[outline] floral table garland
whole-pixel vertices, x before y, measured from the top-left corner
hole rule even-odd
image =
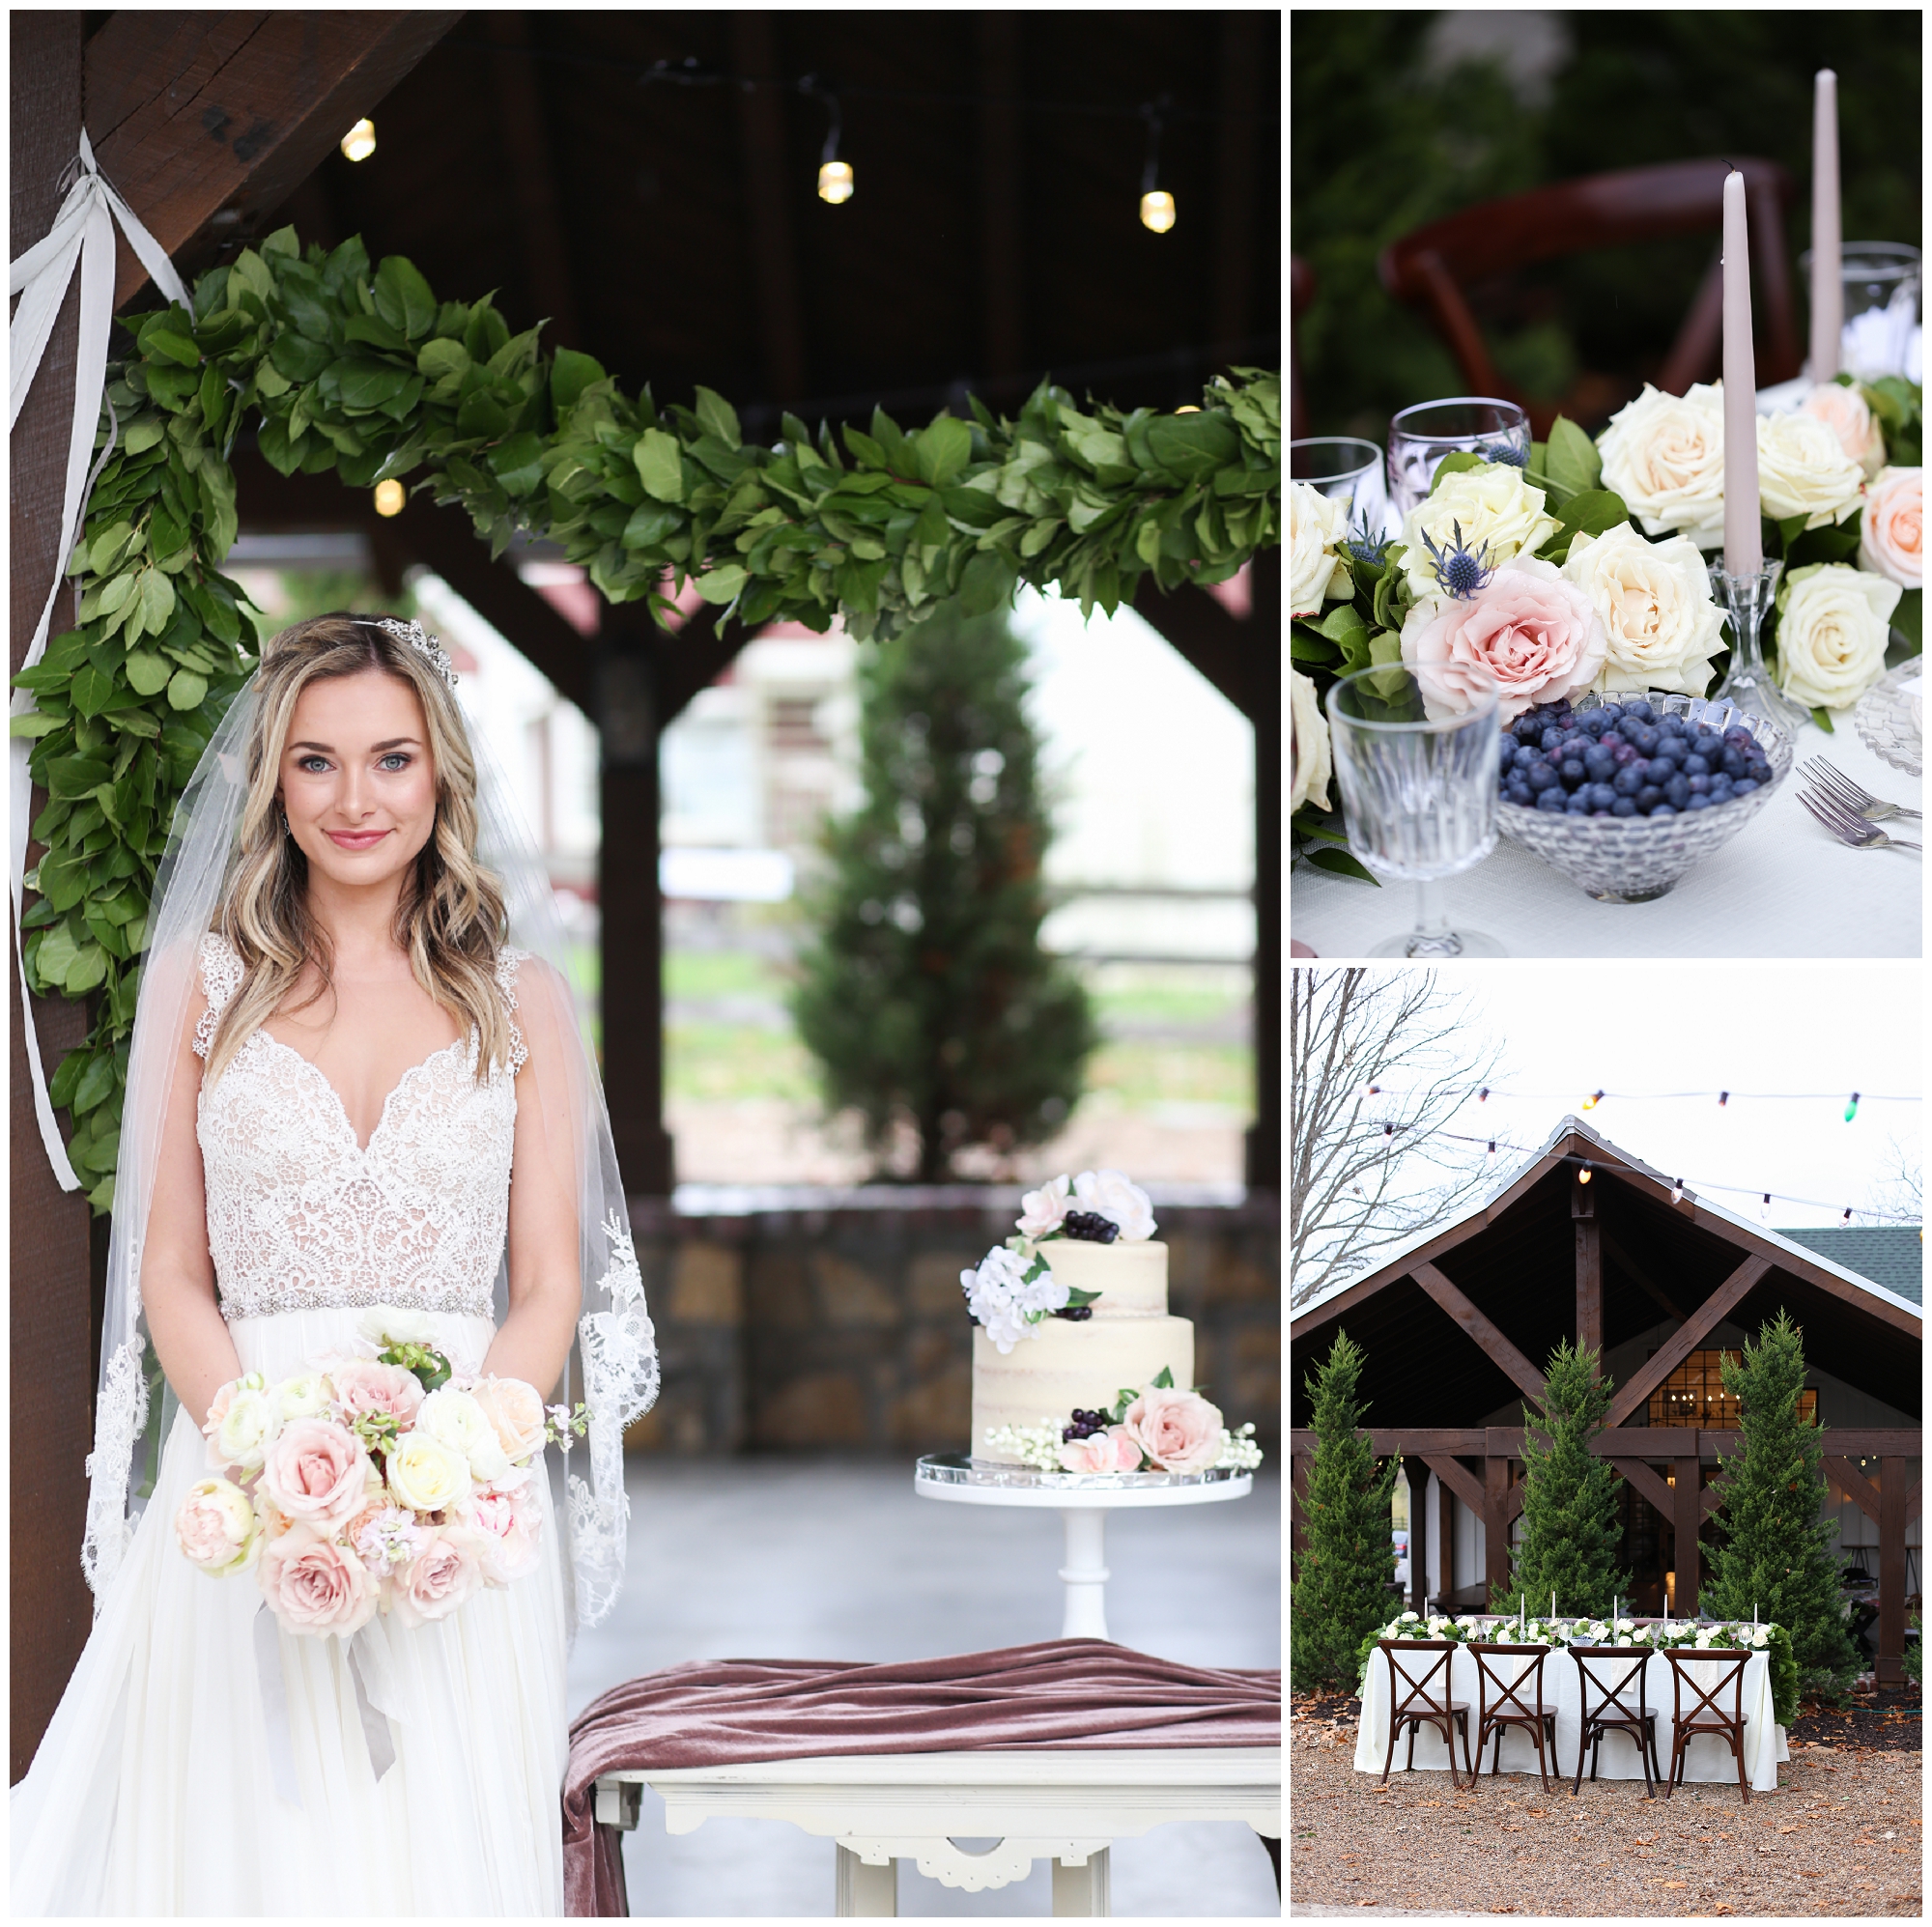
[[[1713,597],[1705,554],[1723,543],[1722,387],[1696,384],[1681,399],[1647,386],[1595,439],[1561,416],[1522,468],[1456,452],[1439,464],[1431,495],[1406,515],[1400,540],[1348,524],[1346,505],[1302,483],[1289,485],[1293,853],[1320,867],[1375,881],[1351,854],[1331,784],[1332,763],[1322,698],[1337,676],[1380,666],[1417,669],[1431,715],[1454,713],[1460,699],[1452,678],[1429,676],[1428,665],[1448,659],[1482,662],[1502,683],[1502,718],[1588,690],[1709,694],[1729,660],[1722,608]],[[1886,672],[1890,629],[1906,637],[1895,658],[1918,652],[1921,630],[1922,386],[1892,376],[1862,383],[1843,375],[1811,390],[1796,411],[1756,418],[1765,554],[1785,564],[1764,650],[1780,687],[1826,729]]]

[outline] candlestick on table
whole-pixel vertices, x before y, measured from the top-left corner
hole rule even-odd
[[[1724,441],[1724,567],[1726,574],[1741,577],[1756,573],[1762,562],[1756,438],[1755,377],[1745,180],[1735,169],[1725,179],[1722,205],[1722,369]]]
[[[1843,298],[1841,271],[1841,225],[1835,78],[1833,70],[1822,70],[1815,75],[1809,373],[1813,384],[1831,383],[1839,370]]]

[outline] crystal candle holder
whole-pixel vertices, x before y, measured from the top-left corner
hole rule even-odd
[[[1719,562],[1709,565],[1713,589],[1729,613],[1732,641],[1731,665],[1722,684],[1713,694],[1712,700],[1728,700],[1741,710],[1776,722],[1794,736],[1810,720],[1807,712],[1791,700],[1776,686],[1762,655],[1761,627],[1771,609],[1783,565],[1776,559],[1747,574],[1732,575]]]

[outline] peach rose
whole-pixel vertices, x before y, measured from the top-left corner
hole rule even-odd
[[[371,1461],[360,1440],[331,1420],[299,1418],[284,1426],[270,1448],[263,1466],[262,1485],[269,1499],[292,1520],[328,1532],[338,1529],[364,1505]]]
[[[491,1487],[475,1493],[468,1510],[468,1522],[476,1534],[486,1577],[505,1585],[526,1575],[536,1568],[543,1517],[534,1492],[526,1483],[513,1490]]]
[[[378,1587],[356,1555],[300,1524],[270,1542],[262,1554],[261,1580],[266,1601],[284,1629],[295,1633],[351,1636],[374,1617],[379,1601]]]
[[[1868,490],[1861,524],[1860,567],[1911,590],[1922,587],[1922,467],[1883,468]]]
[[[1161,1469],[1179,1473],[1199,1472],[1216,1463],[1221,1452],[1222,1413],[1193,1391],[1150,1387],[1125,1409],[1122,1428]]]
[[[1859,464],[1867,481],[1874,477],[1885,465],[1885,444],[1881,427],[1858,387],[1832,383],[1813,386],[1801,405],[1801,411],[1824,421],[1835,433],[1846,456]]]
[[[247,1568],[259,1551],[263,1541],[250,1498],[227,1479],[204,1479],[191,1487],[176,1516],[176,1533],[182,1551],[190,1562],[211,1574],[225,1575]]]
[[[1083,1439],[1064,1442],[1059,1450],[1063,1470],[1075,1473],[1102,1473],[1138,1470],[1143,1453],[1124,1426],[1117,1426]]]
[[[407,1369],[358,1357],[333,1365],[328,1374],[337,1403],[347,1420],[369,1414],[393,1416],[402,1429],[412,1425],[425,1396],[419,1379]]]
[[[1403,664],[1416,676],[1430,719],[1444,719],[1466,713],[1475,705],[1485,675],[1499,685],[1499,718],[1505,723],[1540,702],[1549,702],[1589,688],[1604,667],[1608,635],[1588,594],[1548,562],[1521,556],[1497,568],[1488,585],[1467,600],[1450,599],[1435,609],[1416,605],[1405,620],[1401,640]]]
[[[475,1531],[454,1525],[431,1533],[422,1550],[396,1575],[391,1610],[404,1627],[412,1628],[449,1616],[484,1583],[484,1548]]]
[[[541,1396],[524,1380],[493,1377],[482,1378],[470,1390],[470,1396],[486,1415],[503,1451],[513,1463],[521,1463],[544,1449],[547,1419]]]

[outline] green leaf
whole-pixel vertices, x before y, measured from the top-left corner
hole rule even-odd
[[[438,305],[427,281],[409,260],[401,256],[389,256],[384,260],[376,274],[373,292],[377,312],[384,322],[413,341],[428,334],[436,323]]]
[[[409,371],[389,363],[359,357],[352,357],[334,362],[332,370],[336,377],[344,409],[374,411],[401,394],[411,379]]]
[[[696,390],[696,411],[699,424],[706,433],[715,436],[733,451],[742,445],[739,419],[730,404],[711,389],[698,384]]]
[[[1432,496],[1447,475],[1489,466],[1479,454],[1468,450],[1455,450],[1445,455],[1438,464],[1432,478],[1430,492]]]
[[[1334,641],[1344,641],[1351,632],[1366,629],[1367,624],[1351,603],[1339,603],[1330,609],[1320,621],[1311,625],[1322,636]]]
[[[966,422],[949,414],[942,414],[912,439],[921,479],[937,488],[946,487],[969,464],[972,451],[972,433]]]
[[[470,356],[461,342],[443,336],[426,342],[416,354],[416,364],[419,372],[430,381],[440,381],[452,376],[460,377],[467,373],[471,364]]]
[[[208,685],[206,678],[187,669],[181,669],[172,676],[167,686],[167,694],[170,706],[176,710],[191,710],[197,708],[206,697]]]
[[[1147,429],[1147,442],[1158,465],[1189,480],[1203,478],[1240,457],[1239,436],[1227,415],[1218,410],[1202,410],[1191,413],[1158,417]]]
[[[526,496],[542,481],[543,442],[536,434],[527,432],[509,438],[487,457],[489,466],[512,496]]]
[[[76,1113],[93,1110],[113,1093],[117,1087],[116,1068],[113,1053],[104,1051],[93,1057],[78,1080],[70,1101],[70,1107]]]
[[[138,340],[142,354],[150,358],[158,356],[186,368],[198,369],[202,360],[201,351],[191,338],[167,325],[169,317],[164,313],[140,330]]]
[[[37,711],[12,716],[9,723],[9,737],[33,739],[43,736],[65,725],[66,719]]]
[[[1835,733],[1834,727],[1830,710],[1822,706],[1811,709],[1811,718],[1820,729],[1827,733]]]
[[[967,563],[960,582],[959,603],[961,613],[969,617],[988,614],[1008,605],[1016,581],[1017,573],[1012,564],[997,551],[975,553]]]
[[[682,501],[684,495],[681,449],[674,436],[659,429],[646,429],[640,437],[634,451],[634,459],[639,478],[646,492],[656,500],[674,503]]]
[[[144,630],[151,634],[158,634],[172,615],[176,602],[174,586],[168,577],[156,570],[151,569],[145,572],[141,580],[139,607]]]
[[[1601,457],[1587,434],[1579,426],[1559,415],[1549,431],[1544,469],[1551,481],[1568,496],[1597,489],[1603,476]]]
[[[90,666],[80,670],[71,685],[71,699],[75,710],[83,716],[91,718],[100,713],[114,693],[114,682],[99,669]]]
[[[128,683],[141,696],[152,696],[167,687],[172,672],[166,661],[160,655],[148,651],[137,650],[129,653],[126,660],[126,672]]]
[[[1172,1389],[1175,1383],[1170,1366],[1164,1366],[1151,1382],[1152,1387],[1163,1389]]]
[[[1304,860],[1314,866],[1338,874],[1356,878],[1379,886],[1379,881],[1352,856],[1339,850],[1323,849],[1304,853]]]
[[[749,574],[743,566],[733,563],[724,565],[693,580],[694,584],[705,602],[721,605],[729,603],[741,592]]]

